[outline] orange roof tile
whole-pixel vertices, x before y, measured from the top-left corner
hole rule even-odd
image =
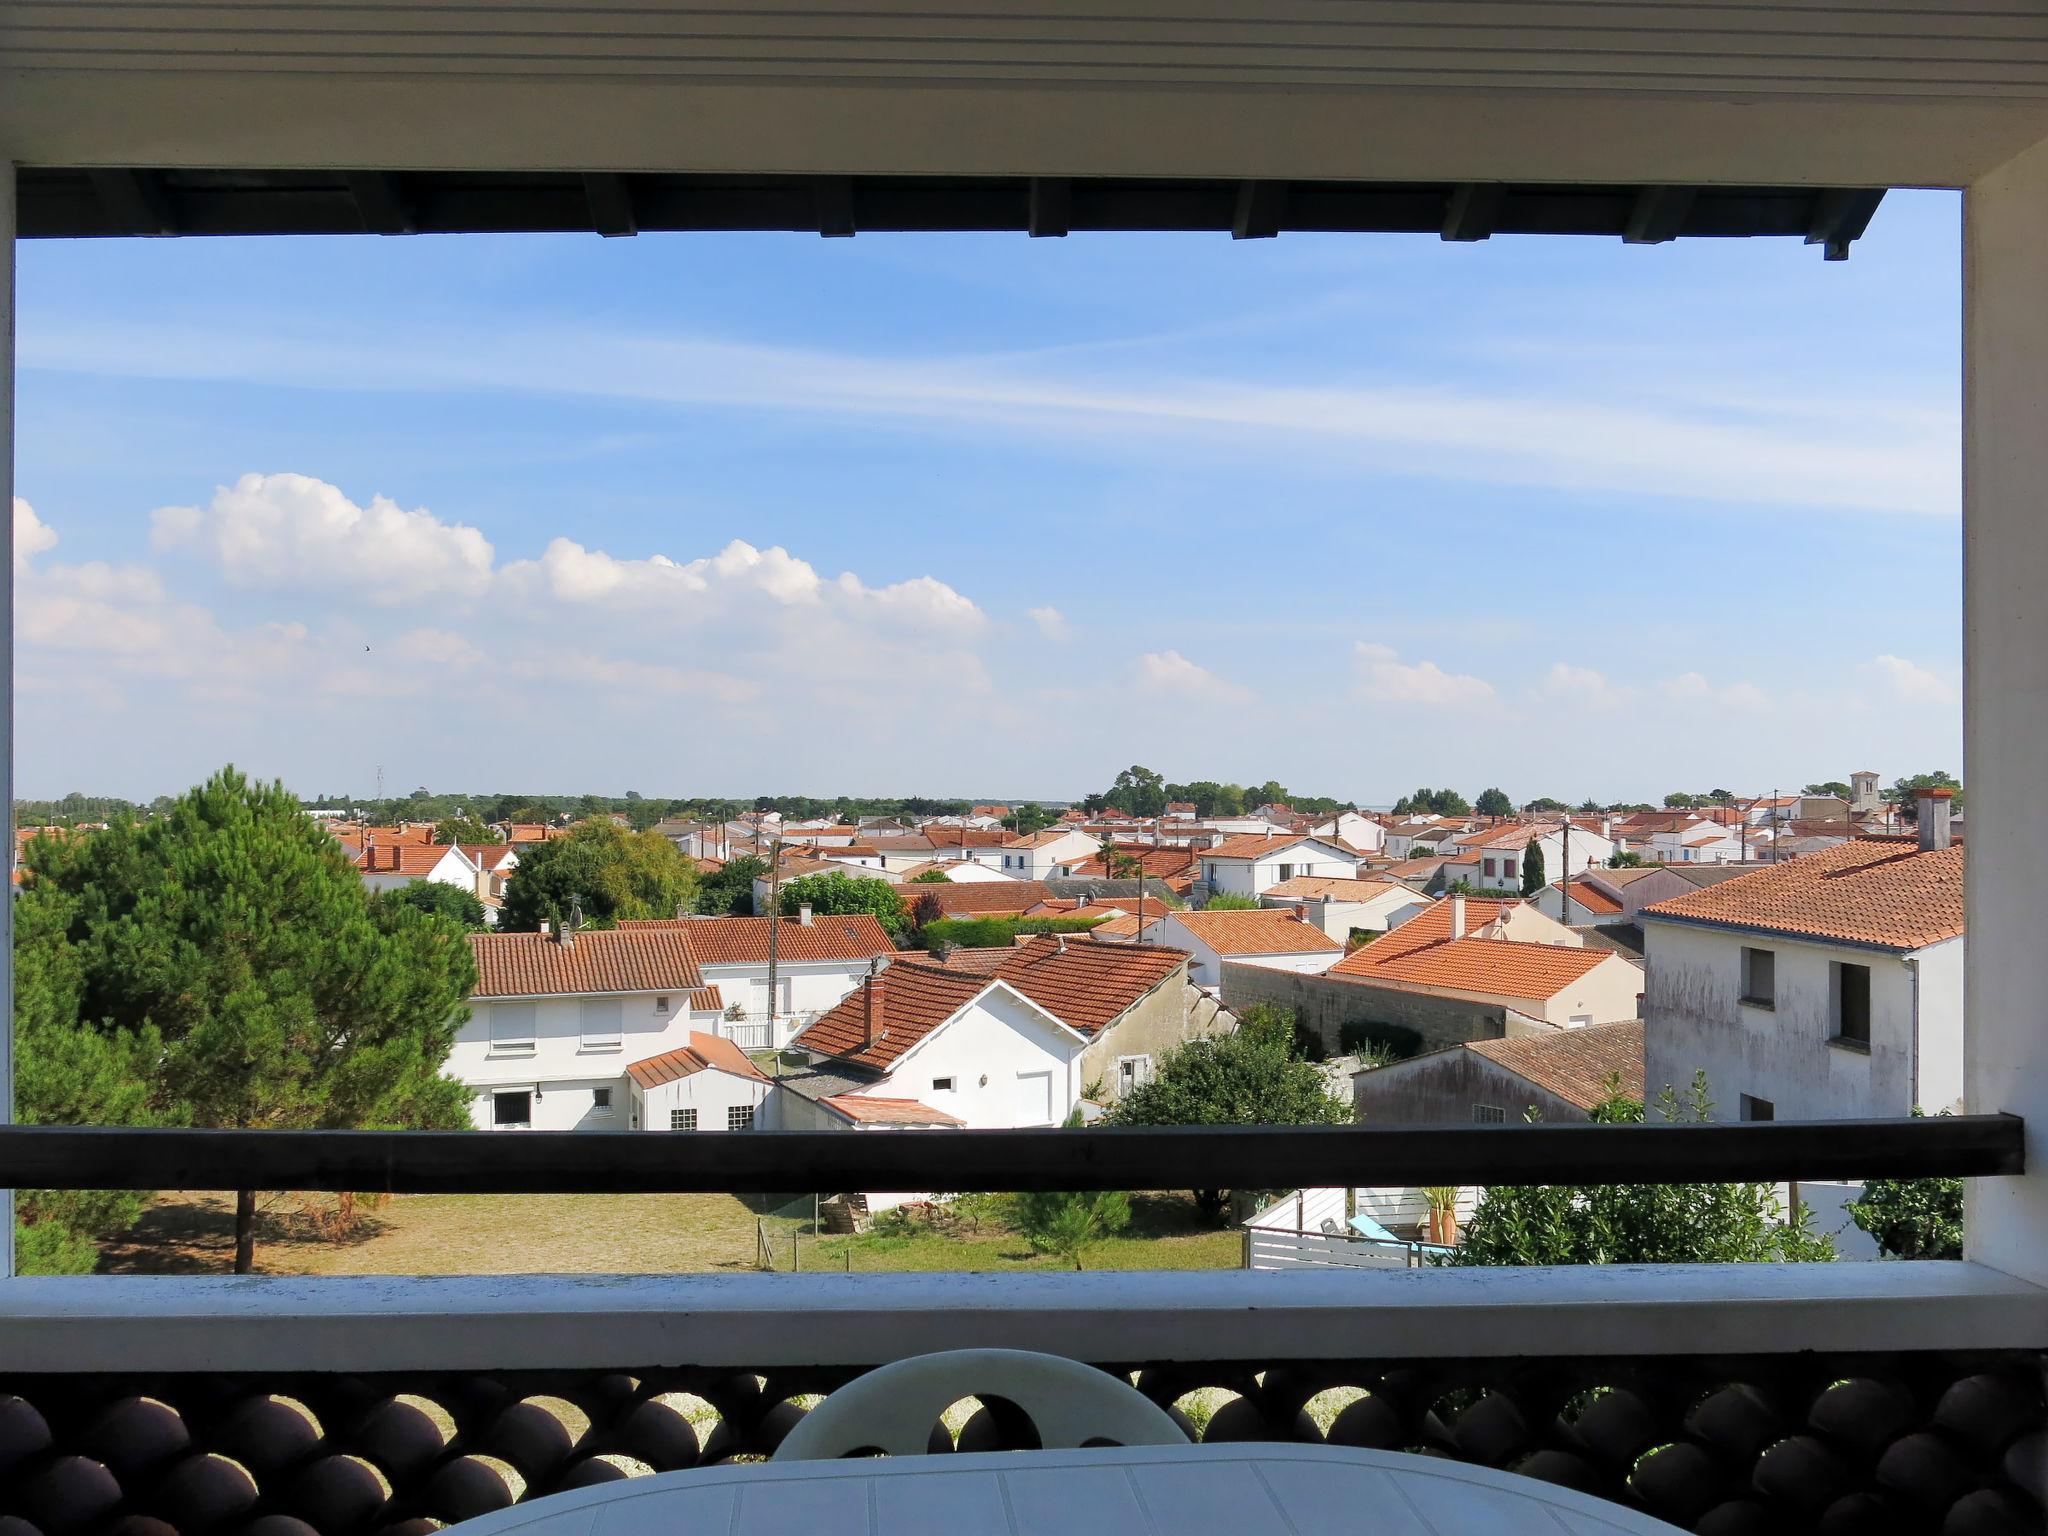
[[[739,1076],[764,1081],[769,1081],[738,1046],[729,1039],[702,1032],[691,1032],[687,1046],[633,1063],[627,1069],[630,1076],[644,1087],[655,1087],[707,1069],[721,1070]]]
[[[1389,880],[1314,876],[1298,876],[1269,887],[1259,894],[1263,897],[1322,899],[1341,901],[1364,901],[1391,891],[1412,895],[1407,887]]]
[[[1352,981],[1421,986],[1539,1000],[1551,997],[1614,956],[1610,950],[1482,938],[1448,939],[1400,954],[1375,955],[1384,939],[1357,949],[1328,974]]]
[[[1959,846],[1923,852],[1911,838],[1863,837],[1645,907],[1642,918],[1767,932],[1906,951],[1953,938],[1964,933],[1964,849]]]
[[[1329,974],[1343,974],[1366,969],[1369,956],[1380,962],[1450,940],[1454,898],[1439,898],[1423,911],[1337,963]],[[1469,935],[1492,922],[1518,903],[1516,899],[1464,898],[1464,934]]]
[[[859,1124],[914,1126],[918,1125],[964,1127],[965,1121],[944,1111],[912,1099],[849,1094],[821,1096],[818,1102]]]
[[[1644,1094],[1644,1027],[1640,1019],[1564,1030],[1553,1034],[1466,1042],[1462,1047],[1485,1057],[1535,1085],[1588,1111],[1607,1099],[1609,1078],[1618,1077],[1620,1093],[1640,1101]]]
[[[1570,881],[1566,891],[1574,912],[1584,912],[1599,915],[1609,915],[1623,910],[1622,904],[1606,892],[1582,879]]]
[[[927,893],[934,894],[944,916],[1020,914],[1050,899],[1054,893],[1043,881],[997,880],[988,881],[905,883],[897,888],[906,912]]]
[[[798,917],[782,917],[776,937],[777,958],[784,961],[859,960],[895,954],[895,946],[877,919],[869,913],[814,916],[808,927]],[[766,916],[727,916],[623,921],[618,926],[621,931],[683,930],[700,965],[761,965],[768,961],[770,921]]]
[[[1220,956],[1256,954],[1307,953],[1342,950],[1342,944],[1284,909],[1185,912],[1172,913],[1173,919]]]
[[[868,979],[797,1034],[791,1042],[795,1047],[886,1072],[907,1050],[960,1011],[992,984],[989,978],[913,962],[898,962]]]
[[[1098,943],[1088,939],[1046,935],[1000,950],[957,951],[946,960],[947,969],[1000,978],[1079,1033],[1094,1035],[1187,965],[1188,952],[1164,947]]]
[[[364,874],[386,874],[423,879],[450,855],[450,846],[408,842],[399,844],[374,843],[362,848],[356,862],[357,871]]]
[[[1328,841],[1320,838],[1312,839],[1305,834],[1288,833],[1268,834],[1250,833],[1232,836],[1199,853],[1203,859],[1255,859],[1304,841]]]
[[[675,930],[637,931],[622,929],[579,931],[568,944],[538,933],[497,933],[468,935],[479,973],[475,997],[505,997],[592,993],[647,992],[693,992],[706,986],[687,935]]]

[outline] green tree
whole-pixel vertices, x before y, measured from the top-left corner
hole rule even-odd
[[[915,876],[907,883],[916,884],[951,884],[950,877],[941,870],[937,869],[929,869]]]
[[[1054,812],[1035,802],[1027,802],[1015,808],[1011,816],[1003,818],[1002,824],[1018,836],[1029,836],[1055,824],[1057,817]]]
[[[769,873],[769,865],[766,859],[753,855],[741,855],[729,860],[718,870],[700,877],[694,909],[703,915],[748,915],[754,911],[754,880]]]
[[[393,905],[403,905],[422,912],[441,915],[466,932],[482,932],[488,927],[485,909],[480,899],[471,890],[442,882],[416,879],[401,888],[374,894],[371,898],[373,910]]]
[[[1961,781],[1945,770],[1936,770],[1900,778],[1881,795],[1885,801],[1897,805],[1908,820],[1917,819],[1917,791],[1927,788],[1946,788],[1955,791],[1954,802],[1955,809],[1963,810],[1965,798]]]
[[[1010,1197],[1009,1220],[1036,1251],[1070,1260],[1076,1272],[1082,1270],[1086,1250],[1127,1227],[1131,1218],[1129,1195],[1116,1191],[1083,1192],[1025,1192]],[[1067,1128],[1080,1127],[1083,1118],[1077,1108],[1064,1123]]]
[[[1289,798],[1288,791],[1279,781],[1270,779],[1263,784],[1243,790],[1245,801],[1248,807],[1255,808],[1262,805],[1287,803]]]
[[[177,800],[164,816],[141,826],[125,822],[54,855],[39,838],[17,910],[29,945],[62,944],[70,956],[37,955],[28,967],[37,974],[23,1064],[23,1117],[54,1123],[89,1110],[104,1123],[166,1123],[215,1128],[453,1128],[468,1125],[467,1092],[441,1071],[477,975],[469,947],[457,925],[402,902],[373,903],[340,847],[280,784],[254,785],[229,767]],[[254,1192],[237,1194],[235,1270],[254,1268]],[[129,1070],[138,1088],[113,1092],[108,1074]],[[39,1236],[36,1252],[62,1259],[67,1246]],[[68,1021],[53,1004],[66,994],[72,1007]]]
[[[1106,1114],[1105,1125],[1345,1124],[1351,1120],[1351,1108],[1332,1094],[1322,1073],[1298,1051],[1294,1016],[1286,1010],[1260,1005],[1245,1010],[1236,1033],[1192,1041],[1164,1053],[1154,1079],[1130,1091]],[[1210,1221],[1220,1221],[1229,1204],[1227,1190],[1194,1190],[1195,1203]]]
[[[1698,805],[1699,797],[1686,792],[1674,792],[1663,796],[1663,805],[1670,809],[1690,809]]]
[[[1831,796],[1847,800],[1851,798],[1853,792],[1850,786],[1840,781],[1822,781],[1805,785],[1801,793],[1812,796]]]
[[[1786,1222],[1769,1183],[1732,1183],[1688,1185],[1488,1186],[1450,1262],[1458,1266],[1626,1263],[1710,1263],[1779,1260],[1822,1260],[1834,1257],[1829,1238],[1810,1232],[1803,1206]],[[1668,1087],[1659,1098],[1659,1114],[1667,1120],[1705,1121],[1711,1108],[1702,1072],[1684,1102]],[[1642,1123],[1646,1117],[1643,1102],[1622,1095],[1616,1079],[1609,1079],[1609,1098],[1592,1112],[1599,1124]]]
[[[907,926],[902,899],[893,885],[878,879],[853,877],[837,871],[804,876],[785,882],[780,886],[780,910],[783,915],[794,915],[807,903],[817,915],[873,914],[892,938],[900,936]]]
[[[581,821],[563,835],[522,849],[519,865],[507,884],[499,921],[500,931],[535,932],[543,921],[559,926],[578,904],[590,925],[606,929],[625,919],[671,918],[694,908],[699,882],[696,866],[667,838],[651,831],[631,832],[605,819]]]
[[[1487,789],[1480,794],[1474,803],[1474,808],[1478,814],[1497,817],[1513,815],[1514,807],[1506,792],[1496,787]]]
[[[1569,807],[1562,801],[1548,797],[1541,797],[1526,804],[1524,809],[1532,813],[1565,811]]]
[[[1646,861],[1640,854],[1627,851],[1617,851],[1610,855],[1606,862],[1607,867],[1616,869],[1645,867]]]
[[[472,816],[454,815],[441,818],[436,825],[434,841],[441,845],[494,845],[504,842],[504,836],[498,829]]]
[[[1236,893],[1224,892],[1209,896],[1204,904],[1204,911],[1259,910],[1262,905],[1256,898]]]
[[[1954,1176],[1914,1179],[1872,1179],[1865,1182],[1862,1195],[1847,1207],[1854,1223],[1873,1238],[1887,1255],[1901,1259],[1962,1259],[1963,1253],[1964,1192],[1962,1180]],[[1924,1113],[1917,1105],[1912,1112],[1917,1119]]]
[[[1520,890],[1524,897],[1532,896],[1544,887],[1547,882],[1544,857],[1540,843],[1532,840],[1525,848],[1521,863]]]
[[[1133,765],[1119,773],[1101,803],[1115,806],[1128,814],[1143,817],[1154,817],[1163,814],[1167,798],[1162,775],[1141,766]]]

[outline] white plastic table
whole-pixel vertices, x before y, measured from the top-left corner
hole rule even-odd
[[[1256,1443],[983,1453],[725,1465],[632,1479],[537,1500],[453,1526],[463,1536],[971,1536],[1443,1536],[1678,1536],[1677,1528],[1613,1503],[1541,1482],[1437,1458],[1335,1447]]]

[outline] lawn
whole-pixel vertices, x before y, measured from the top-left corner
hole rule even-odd
[[[731,1272],[757,1267],[756,1218],[745,1204],[730,1195],[402,1195],[360,1212],[353,1228],[339,1232],[297,1196],[265,1196],[259,1211],[257,1268],[264,1273],[292,1275]],[[873,1271],[968,1271],[1054,1269],[1063,1262],[1037,1254],[994,1215],[969,1220],[916,1221],[851,1237],[801,1237],[801,1264],[805,1269]],[[112,1273],[225,1273],[232,1267],[232,1196],[168,1193],[155,1200],[127,1236],[106,1246],[100,1269]],[[1128,1232],[1095,1246],[1084,1258],[1089,1269],[1184,1269],[1233,1267],[1242,1261],[1239,1233],[1203,1227],[1185,1195],[1134,1195]]]

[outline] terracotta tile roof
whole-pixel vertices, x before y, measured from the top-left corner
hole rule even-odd
[[[960,1011],[992,984],[989,978],[913,962],[898,962],[862,983],[836,1006],[821,1015],[792,1039],[792,1046],[886,1073],[907,1050]]]
[[[1578,947],[1484,938],[1448,939],[1400,954],[1376,955],[1384,939],[1357,949],[1329,973],[1344,979],[1487,993],[1529,1000],[1549,999],[1612,957],[1611,952]]]
[[[554,835],[554,828],[544,824],[525,824],[511,823],[503,826],[508,842],[514,844],[545,841]]]
[[[1042,881],[999,880],[906,884],[896,887],[907,911],[926,893],[934,894],[945,916],[1020,914],[1053,898],[1051,888]]]
[[[582,930],[566,945],[550,935],[519,933],[468,935],[480,977],[473,997],[501,997],[634,992],[693,992],[706,986],[688,936],[673,926],[651,930]]]
[[[1298,876],[1269,887],[1259,894],[1263,897],[1326,899],[1337,901],[1364,901],[1392,891],[1413,895],[1408,888],[1389,880],[1312,876]]]
[[[1382,867],[1379,873],[1398,878],[1427,878],[1447,861],[1440,857],[1420,857],[1394,861]]]
[[[847,1094],[820,1097],[817,1101],[855,1123],[880,1125],[965,1127],[965,1121],[944,1111],[912,1099]]]
[[[1174,920],[1220,956],[1258,954],[1307,953],[1342,950],[1342,944],[1285,909],[1184,912],[1173,913]]]
[[[1380,962],[1450,940],[1453,898],[1438,898],[1433,904],[1404,923],[1339,961],[1328,975],[1366,971],[1369,955]],[[1485,927],[1520,902],[1511,899],[1470,898],[1464,900],[1466,936]]]
[[[1302,834],[1290,833],[1269,834],[1249,833],[1232,836],[1202,852],[1200,856],[1205,859],[1254,859],[1311,839]]]
[[[1645,907],[1642,918],[1754,930],[1900,950],[1912,949],[1958,937],[1964,932],[1964,850],[1958,846],[1923,853],[1912,838],[1859,838]]]
[[[1009,849],[1044,847],[1069,838],[1074,835],[1070,828],[1050,827],[1024,837],[1010,837],[1000,845]]]
[[[1608,1078],[1618,1075],[1620,1092],[1639,1101],[1644,1095],[1644,1028],[1640,1019],[1564,1030],[1553,1034],[1467,1042],[1462,1047],[1487,1058],[1536,1086],[1589,1111],[1608,1097]]]
[[[1118,845],[1116,851],[1119,856],[1120,869],[1128,867],[1126,860],[1137,859],[1143,875],[1163,879],[1192,874],[1198,862],[1199,852],[1187,846],[1156,847],[1149,845]],[[1073,866],[1075,877],[1107,877],[1109,873],[1105,857],[1097,852]]]
[[[764,1082],[769,1081],[735,1043],[722,1037],[702,1032],[691,1032],[687,1046],[633,1063],[627,1069],[629,1075],[644,1087],[655,1087],[707,1069],[715,1069]]]
[[[1004,846],[1013,834],[1001,829],[983,829],[960,826],[931,825],[923,829],[926,837],[934,847],[945,847],[998,849]]]
[[[1565,893],[1569,897],[1574,914],[1583,912],[1599,915],[1606,915],[1619,912],[1623,909],[1622,904],[1605,891],[1581,878],[1570,882]]]
[[[1035,937],[1009,949],[956,952],[946,962],[948,968],[1003,979],[1032,1001],[1080,1033],[1093,1036],[1187,965],[1187,951],[1161,947],[1105,943],[1050,935]],[[962,965],[954,964],[962,952],[975,957]]]
[[[1559,829],[1559,824],[1528,823],[1486,828],[1460,838],[1459,843],[1467,848],[1514,851],[1522,849],[1532,842]]]
[[[962,946],[951,950],[942,962],[945,968],[965,974],[993,976],[1005,960],[1015,952],[1016,945],[994,946]]]
[[[896,954],[895,946],[878,920],[869,913],[837,915],[815,915],[808,927],[797,917],[782,917],[776,939],[777,958],[786,961],[859,960]],[[770,919],[762,915],[622,921],[618,926],[621,931],[684,931],[700,965],[739,965],[766,964],[769,956]]]
[[[424,878],[446,859],[451,851],[447,845],[408,843],[401,844],[371,844],[362,848],[356,860],[356,866],[360,873],[397,875],[412,878]]]

